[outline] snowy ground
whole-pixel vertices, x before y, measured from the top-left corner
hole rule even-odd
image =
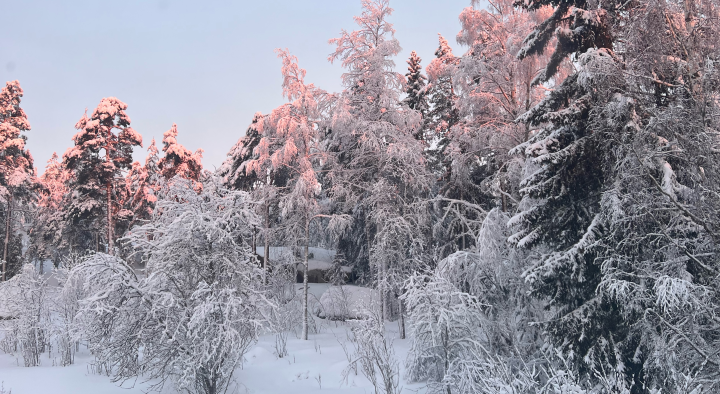
[[[274,354],[275,336],[271,334],[262,336],[256,346],[247,353],[245,366],[236,372],[237,394],[282,393],[295,393],[299,394],[325,392],[334,393],[373,393],[372,385],[360,372],[357,376],[352,371],[346,383],[342,378],[342,372],[348,364],[347,356],[340,343],[345,344],[350,353],[354,347],[347,339],[350,326],[346,323],[315,319],[320,333],[310,335],[309,341],[302,341],[291,333],[287,345],[289,356],[278,359]],[[40,367],[22,367],[22,360],[0,352],[0,382],[4,382],[5,389],[11,389],[13,394],[40,394],[44,393],[63,394],[139,394],[147,392],[147,385],[140,382],[128,382],[121,388],[107,376],[92,374],[89,364],[93,359],[82,348],[75,365],[65,367],[53,366],[53,360],[44,355]],[[387,338],[395,338],[393,344],[401,370],[400,377],[404,376],[403,367],[410,341],[397,339],[398,327],[396,323],[386,323]],[[329,284],[310,284],[311,302],[317,302],[328,288]],[[409,385],[403,382],[404,392],[408,393],[425,392],[419,384]],[[174,389],[166,388],[162,393],[175,394]]]

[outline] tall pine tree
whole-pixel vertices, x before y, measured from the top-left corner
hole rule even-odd
[[[64,205],[65,213],[64,247],[76,250],[98,249],[103,234],[107,253],[113,254],[116,224],[127,224],[115,222],[117,217],[125,218],[129,216],[122,206],[125,191],[124,172],[131,168],[133,147],[142,145],[142,137],[130,127],[130,119],[125,112],[127,105],[115,97],[101,99],[100,103],[89,118],[85,113],[75,126],[79,131],[73,138],[75,146],[67,150],[63,157],[65,167],[73,173],[68,184],[70,189]]]
[[[4,240],[2,256],[2,281],[8,280],[11,268],[14,273],[20,266],[20,252],[17,247],[11,249],[11,244],[16,244],[20,240],[15,234],[13,225],[14,217],[19,207],[26,203],[32,198],[31,191],[34,181],[34,174],[33,159],[29,151],[25,149],[26,137],[23,133],[31,129],[24,110],[20,106],[23,91],[18,81],[6,82],[6,86],[0,91],[0,195],[5,201],[5,208],[3,214]],[[10,258],[12,267],[7,266]]]

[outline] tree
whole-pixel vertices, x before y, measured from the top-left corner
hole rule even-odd
[[[445,385],[443,381],[446,375],[451,372],[451,366],[461,360],[468,360],[476,357],[475,353],[481,353],[482,347],[478,345],[480,320],[482,304],[473,296],[463,291],[442,275],[431,275],[415,274],[408,279],[407,292],[402,296],[407,305],[410,319],[410,329],[412,341],[408,362],[408,376],[411,381],[429,381],[431,392],[440,392],[451,393],[450,387]]]
[[[132,161],[132,151],[134,146],[142,146],[142,137],[130,127],[130,119],[125,112],[127,105],[116,98],[110,97],[102,100],[89,119],[85,113],[75,126],[79,131],[73,138],[75,146],[67,150],[63,156],[63,164],[73,174],[68,184],[70,190],[65,204],[66,240],[70,249],[77,247],[81,250],[92,249],[92,238],[88,236],[88,232],[95,236],[95,249],[98,249],[103,216],[106,237],[107,253],[112,254],[114,246],[114,227],[127,221],[130,213],[122,207],[123,194],[126,190],[124,186],[123,172],[130,169]]]
[[[342,31],[340,37],[329,41],[337,47],[330,57],[331,61],[341,60],[347,71],[342,77],[345,88],[334,111],[328,139],[328,150],[334,153],[334,163],[329,175],[333,200],[346,212],[353,212],[357,220],[355,229],[351,230],[350,253],[342,249],[338,250],[358,266],[363,265],[374,267],[383,305],[387,299],[390,266],[404,262],[384,253],[372,255],[383,251],[377,247],[383,236],[397,236],[391,231],[384,231],[383,224],[393,218],[395,223],[405,222],[402,227],[415,231],[411,237],[418,237],[421,230],[408,223],[413,199],[418,198],[429,189],[429,178],[423,156],[423,143],[414,138],[421,125],[420,113],[399,105],[399,94],[405,78],[393,71],[394,63],[391,58],[399,52],[400,48],[391,24],[385,19],[392,13],[387,0],[363,0],[363,14],[355,19],[361,29],[352,32]],[[383,317],[387,312],[387,305],[383,310]]]
[[[276,50],[278,57],[282,59],[283,95],[291,102],[272,111],[261,123],[262,137],[256,149],[257,159],[248,163],[247,168],[259,177],[269,168],[276,172],[285,169],[288,173],[285,186],[279,198],[283,223],[288,238],[304,248],[303,305],[303,324],[302,339],[308,340],[308,292],[310,225],[314,219],[328,216],[321,213],[322,209],[317,199],[321,188],[315,168],[327,158],[320,144],[321,119],[329,101],[327,93],[304,81],[306,71],[298,66],[297,59],[286,50]],[[274,141],[279,147],[271,153],[270,146]]]
[[[62,228],[62,222],[63,202],[68,192],[67,183],[71,175],[64,167],[57,154],[54,152],[48,161],[44,172],[39,179],[39,194],[37,204],[37,211],[30,235],[30,245],[28,251],[29,261],[40,261],[40,272],[42,275],[45,260],[50,259],[56,267],[60,261],[61,254],[58,245]]]
[[[13,214],[17,209],[13,207],[14,202],[21,204],[29,199],[34,175],[33,159],[29,151],[25,149],[26,136],[21,133],[31,129],[24,110],[19,106],[24,92],[17,81],[7,82],[0,95],[0,193],[6,202],[4,217],[4,242],[2,259],[2,281],[9,279],[8,270],[8,262],[10,245],[13,240]],[[19,259],[17,252],[13,260]],[[19,262],[13,264],[19,268]]]
[[[121,381],[141,376],[156,380],[154,388],[160,388],[168,381],[172,381],[178,391],[209,394],[223,393],[231,383],[234,370],[242,364],[245,353],[255,341],[272,307],[261,289],[261,274],[249,243],[252,226],[259,222],[248,193],[226,190],[218,179],[210,178],[201,193],[194,190],[191,181],[181,178],[170,184],[169,198],[157,201],[158,211],[149,223],[139,227],[127,239],[147,261],[147,275],[139,277],[127,263],[119,258],[100,253],[94,255],[72,270],[71,277],[80,277],[88,292],[79,314],[90,349],[101,361],[113,366],[114,380]]]
[[[553,13],[528,36],[519,58],[542,52],[552,39],[557,42],[554,51],[534,83],[543,83],[555,77],[559,64],[570,56],[577,70],[520,119],[530,127],[531,139],[514,150],[527,156],[529,168],[521,186],[520,212],[509,221],[517,231],[510,239],[520,246],[544,252],[524,275],[536,294],[546,297],[555,313],[544,328],[584,373],[608,364],[621,373],[631,392],[678,391],[684,375],[703,381],[715,381],[715,370],[706,368],[719,346],[712,333],[717,328],[710,322],[718,305],[714,302],[716,261],[708,257],[716,253],[716,215],[710,214],[719,201],[706,193],[718,184],[714,170],[706,171],[716,154],[711,151],[717,124],[706,116],[719,110],[708,95],[717,95],[716,75],[705,63],[717,53],[718,30],[716,24],[699,34],[692,26],[705,23],[718,7],[711,2],[664,3],[645,1],[627,4],[609,3],[596,7],[583,2],[558,3]],[[527,9],[539,9],[551,2],[524,2]]]
[[[144,166],[138,162],[134,162],[126,177],[127,201],[127,209],[132,212],[132,221],[129,226],[131,226],[136,223],[143,223],[150,220],[157,201],[157,193],[161,186],[158,151],[154,138],[147,150],[148,152]]]
[[[157,164],[162,174],[166,180],[170,180],[177,175],[183,178],[199,182],[202,171],[202,166],[201,162],[203,150],[199,149],[193,153],[177,142],[177,125],[173,123],[172,127],[163,134],[163,148],[164,156],[159,160]]]
[[[461,30],[456,40],[468,49],[459,59],[448,58],[448,65],[437,58],[431,67],[441,76],[439,82],[451,80],[452,84],[444,90],[456,92],[455,107],[461,120],[446,132],[441,158],[438,162],[438,199],[440,211],[436,215],[435,241],[439,250],[438,261],[456,250],[465,250],[471,248],[486,212],[498,206],[505,212],[515,209],[520,198],[519,185],[525,166],[524,159],[509,154],[510,149],[530,138],[529,127],[516,121],[517,117],[540,102],[548,89],[561,81],[566,73],[567,65],[563,63],[553,81],[543,86],[532,85],[532,81],[544,61],[548,59],[551,53],[537,54],[520,60],[516,56],[522,47],[524,38],[531,32],[538,20],[543,21],[551,12],[549,8],[527,11],[514,7],[512,0],[499,0],[488,4],[486,8],[467,7],[460,14]],[[449,46],[441,45],[440,54],[449,54]]]
[[[247,171],[247,166],[250,161],[256,160],[258,156],[255,152],[255,148],[259,145],[262,135],[259,129],[263,118],[262,114],[258,112],[254,115],[251,123],[246,132],[229,151],[226,159],[217,171],[218,175],[223,177],[226,187],[249,192],[254,189],[258,182],[263,183],[263,177],[252,171]]]
[[[410,109],[418,111],[424,119],[429,109],[429,105],[427,101],[426,83],[427,77],[422,74],[421,58],[417,55],[416,51],[412,51],[408,62],[408,73],[405,74],[407,80],[405,93],[408,95],[403,101]],[[422,139],[425,137],[421,134],[417,134],[416,137]]]
[[[3,303],[11,318],[3,340],[9,342],[9,347],[20,352],[26,367],[36,366],[40,365],[40,356],[45,350],[51,328],[50,321],[51,316],[46,279],[42,278],[32,264],[25,264],[20,272],[12,278],[0,284],[0,292],[4,293]]]
[[[434,150],[437,155],[442,155],[447,143],[447,135],[451,128],[457,124],[460,120],[457,104],[457,95],[453,86],[452,69],[460,61],[454,55],[447,41],[443,36],[439,34],[439,46],[435,53],[435,57],[427,67],[429,79],[427,93],[430,109],[424,121],[426,132],[430,134],[424,138],[433,142]],[[439,156],[433,159],[439,160]]]

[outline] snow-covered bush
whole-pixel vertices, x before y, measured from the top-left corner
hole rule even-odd
[[[461,360],[474,360],[482,357],[484,350],[479,342],[480,328],[481,305],[476,297],[462,291],[448,279],[439,274],[427,275],[418,273],[411,277],[406,284],[406,292],[402,297],[407,307],[410,322],[409,329],[412,340],[407,364],[408,370],[408,378],[412,381],[429,381],[431,390],[439,392],[445,391],[443,380],[451,365]]]
[[[319,308],[317,312],[318,317],[334,320],[344,321],[348,319],[362,319],[365,315],[364,306],[377,304],[379,301],[379,295],[377,290],[364,287],[344,285],[346,286],[331,286],[321,296],[319,302]]]
[[[74,363],[75,353],[79,345],[80,336],[76,316],[80,309],[80,303],[84,296],[84,286],[81,276],[77,275],[71,277],[70,273],[73,267],[81,263],[85,257],[75,253],[71,253],[63,259],[60,265],[54,272],[54,276],[58,283],[59,288],[52,300],[53,321],[52,332],[57,351],[60,357],[60,365],[67,366]]]
[[[88,293],[80,313],[89,347],[99,360],[111,367],[116,382],[141,376],[155,380],[154,388],[160,388],[169,380],[182,392],[211,394],[222,393],[231,385],[234,370],[242,363],[245,352],[255,341],[272,307],[262,289],[262,273],[250,248],[252,224],[258,223],[248,193],[224,190],[216,179],[207,179],[202,192],[196,194],[190,182],[176,178],[163,200],[158,201],[151,223],[133,229],[127,239],[147,263],[145,275],[140,275],[122,259],[100,253],[93,255],[73,270],[72,275],[82,275]]]
[[[36,366],[40,364],[40,355],[45,351],[49,336],[50,322],[50,311],[48,299],[47,283],[39,274],[33,265],[25,264],[20,273],[9,280],[0,284],[0,292],[3,296],[3,300],[9,316],[0,326],[4,332],[2,347],[5,352],[17,352],[21,355],[25,366]]]
[[[351,371],[357,371],[359,364],[362,374],[373,384],[376,394],[399,394],[402,390],[399,377],[399,365],[395,355],[392,340],[386,338],[384,321],[381,310],[367,306],[363,311],[363,319],[354,321],[351,330],[352,334],[350,340],[354,343],[355,351],[353,360],[343,372],[344,377],[346,380]]]

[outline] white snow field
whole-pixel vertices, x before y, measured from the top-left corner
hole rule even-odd
[[[274,352],[276,339],[274,334],[263,335],[255,346],[247,353],[244,365],[235,372],[235,391],[227,391],[241,394],[282,393],[350,393],[366,394],[374,392],[373,385],[363,376],[359,367],[357,375],[351,371],[347,380],[343,381],[343,371],[349,364],[348,357],[354,350],[353,345],[348,339],[350,332],[350,323],[313,317],[319,333],[311,333],[308,341],[301,340],[293,333],[289,334],[287,345],[288,356],[281,358],[276,357]],[[145,394],[149,387],[142,378],[122,384],[112,382],[110,377],[93,373],[91,365],[92,357],[82,346],[75,364],[67,367],[55,366],[53,359],[44,354],[39,367],[24,367],[19,357],[0,352],[0,382],[13,394]],[[410,344],[408,339],[400,340],[398,336],[398,325],[394,322],[386,322],[386,338],[392,339],[396,358],[399,364],[401,385],[406,393],[424,393],[423,384],[408,384],[404,382],[404,364]],[[310,301],[315,314],[321,309],[319,300],[336,294],[340,291],[335,287],[330,294],[324,294],[332,287],[328,284],[310,284]],[[350,295],[351,305],[361,305],[359,300],[372,293],[356,286],[343,286],[343,291]],[[167,394],[178,394],[170,384],[160,393]]]

